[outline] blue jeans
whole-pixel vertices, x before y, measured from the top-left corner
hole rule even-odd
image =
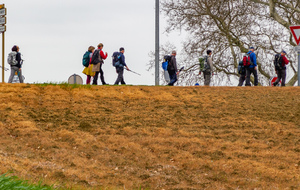
[[[174,84],[177,80],[177,76],[175,71],[171,70],[168,70],[169,75],[170,77],[170,81],[168,85],[170,86],[174,86]]]

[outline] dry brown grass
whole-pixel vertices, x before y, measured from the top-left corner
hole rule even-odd
[[[205,87],[157,87],[135,86],[100,86],[88,88],[72,88],[56,86],[40,86],[24,84],[0,84],[0,173],[11,171],[19,177],[34,181],[43,180],[62,188],[83,189],[117,188],[122,189],[276,189],[300,189],[300,87],[277,88],[259,87],[246,88],[224,87],[213,88]]]

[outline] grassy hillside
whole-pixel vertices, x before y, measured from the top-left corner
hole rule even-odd
[[[300,189],[300,87],[277,88],[265,87],[240,88],[230,87],[157,87],[135,86],[98,86],[74,88],[66,85],[48,86],[21,84],[0,84],[0,170],[1,174],[11,171],[20,178],[35,182],[42,180],[46,183],[62,189],[68,188],[81,189],[203,189]]]

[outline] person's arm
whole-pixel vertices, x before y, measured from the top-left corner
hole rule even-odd
[[[101,49],[100,54],[101,58],[105,60],[108,56],[107,51],[104,55],[104,53]]]
[[[172,60],[173,66],[175,70],[175,72],[178,72],[176,60],[176,58],[172,56]]]
[[[125,66],[128,71],[129,69],[126,63],[125,62],[125,56],[122,54],[120,57],[120,63]]]
[[[210,70],[212,74],[214,72],[212,60],[212,57],[209,57],[208,60],[207,60],[210,67]]]
[[[288,65],[289,61],[285,56],[282,57],[284,63],[284,67],[286,65]]]
[[[257,67],[257,63],[256,56],[253,52],[253,54],[251,54],[252,58],[252,61],[256,70]]]
[[[18,52],[16,55],[16,59],[18,63],[17,66],[17,67],[21,68],[21,54]]]

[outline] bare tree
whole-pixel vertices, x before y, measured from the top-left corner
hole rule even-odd
[[[215,78],[215,85],[231,84],[232,79],[238,78],[237,67],[242,54],[246,53],[251,45],[256,47],[257,58],[258,62],[259,82],[262,86],[268,84],[270,78],[274,75],[273,60],[274,55],[284,49],[288,52],[288,56],[291,61],[289,71],[291,79],[287,85],[295,85],[297,76],[296,67],[296,54],[293,50],[294,43],[289,28],[290,25],[299,24],[299,0],[225,0],[221,1],[217,0],[166,0],[162,2],[163,12],[167,15],[169,24],[165,31],[170,32],[177,29],[188,31],[189,37],[184,44],[184,53],[187,57],[183,58],[186,69],[181,84],[190,86],[202,78],[198,76],[198,58],[204,55],[207,49],[213,50],[213,59],[215,70],[219,73]]]

